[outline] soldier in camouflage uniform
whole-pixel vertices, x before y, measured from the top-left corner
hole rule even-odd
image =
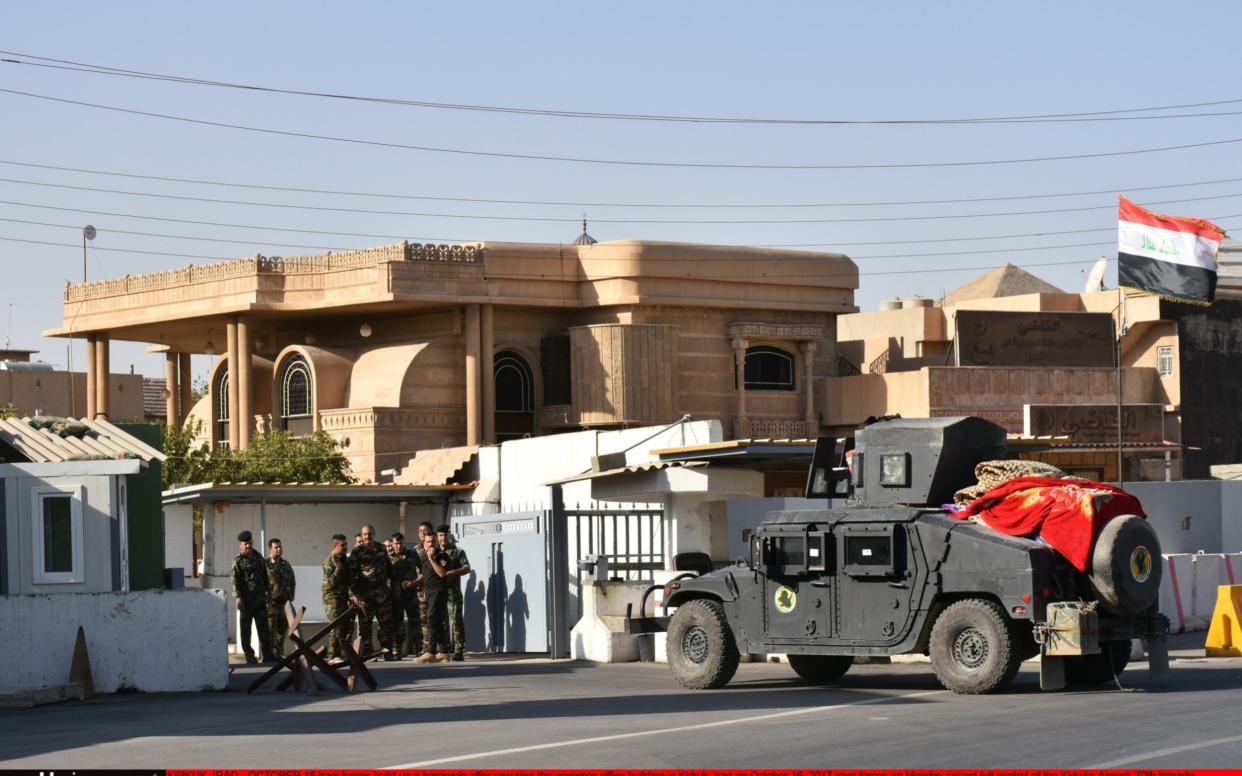
[[[238,535],[239,553],[233,561],[231,570],[232,590],[240,616],[240,626],[238,640],[241,644],[247,663],[258,663],[251,644],[251,622],[257,631],[263,660],[271,660],[273,656],[267,625],[267,603],[270,596],[270,586],[264,559],[252,546],[252,535],[250,531],[243,531]]]
[[[342,614],[350,606],[350,587],[351,579],[347,551],[347,538],[342,534],[337,534],[332,537],[332,551],[323,564],[322,596],[326,617],[329,623]],[[329,658],[339,658],[343,656],[342,644],[353,639],[355,618],[350,617],[338,626],[329,637],[327,654]]]
[[[423,535],[423,551],[420,555],[421,571],[428,610],[427,626],[429,637],[424,643],[425,651],[416,660],[421,663],[431,663],[446,662],[450,660],[450,651],[448,635],[445,630],[447,595],[446,577],[448,572],[444,565],[447,560],[443,549],[438,545],[436,532]]]
[[[453,645],[452,661],[464,661],[465,634],[463,598],[461,588],[461,577],[469,573],[470,567],[465,551],[455,544],[448,525],[442,525],[436,529],[438,542],[444,549],[446,558],[447,618],[451,626]]]
[[[274,538],[268,541],[269,557],[266,564],[270,587],[270,596],[268,608],[268,630],[272,643],[273,652],[278,657],[282,656],[288,632],[289,621],[286,612],[288,604],[294,600],[296,579],[292,566],[282,557],[283,551],[280,539]]]
[[[418,590],[419,611],[421,627],[421,640],[424,645],[430,643],[429,620],[426,593],[424,584],[421,582],[416,586]],[[425,556],[424,541],[426,536],[435,533],[433,524],[427,521],[422,521],[418,527],[418,540],[414,549],[414,560],[421,571]]]
[[[394,660],[396,640],[393,625],[393,587],[391,566],[387,552],[381,544],[375,541],[374,526],[364,525],[361,530],[362,544],[354,548],[350,555],[351,570],[353,574],[351,591],[354,603],[361,611],[359,619],[359,632],[362,638],[364,651],[369,650],[372,618],[378,621],[379,645],[386,661]]]
[[[397,637],[401,639],[397,656],[421,654],[423,642],[420,618],[420,609],[417,585],[421,582],[419,562],[413,550],[406,550],[403,533],[397,532],[391,537],[390,560],[392,566],[396,597],[394,605],[394,625]]]

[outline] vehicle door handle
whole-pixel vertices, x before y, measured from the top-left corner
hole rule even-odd
[[[830,586],[829,580],[813,580],[808,583],[812,586],[817,587],[826,588]]]

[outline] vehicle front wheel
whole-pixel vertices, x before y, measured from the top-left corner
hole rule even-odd
[[[825,684],[834,682],[844,676],[851,666],[854,660],[853,656],[815,655],[789,654],[787,658],[790,665],[800,677],[814,684]]]
[[[1004,611],[994,602],[981,599],[966,599],[952,604],[942,611],[933,625],[930,640],[930,652],[932,667],[940,683],[947,689],[960,694],[986,694],[1001,689],[1013,680],[1020,665],[1020,649],[1017,637]]]
[[[669,663],[678,682],[689,689],[709,689],[725,686],[735,673],[739,662],[739,654],[721,604],[716,601],[700,599],[680,605],[670,622],[667,634],[667,650]]]

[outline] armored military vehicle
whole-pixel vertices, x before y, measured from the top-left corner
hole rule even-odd
[[[772,512],[750,538],[748,556],[729,567],[669,582],[664,589],[665,616],[631,618],[631,633],[667,629],[668,660],[679,683],[697,689],[722,687],[734,676],[741,654],[781,653],[799,677],[827,684],[843,676],[857,657],[925,654],[942,686],[959,693],[991,693],[1011,683],[1024,659],[1041,655],[1041,686],[1047,689],[1112,681],[1129,660],[1132,638],[1146,639],[1150,670],[1157,680],[1167,675],[1166,621],[1156,610],[1161,574],[1160,542],[1146,520],[1132,515],[1112,518],[1095,538],[1090,567],[1084,574],[1040,539],[1008,536],[975,522],[956,519],[941,508],[958,489],[975,484],[974,468],[979,462],[1005,458],[1005,430],[978,417],[884,420],[857,430],[850,462],[848,445],[821,438],[808,479],[809,497],[846,496],[845,508]]]

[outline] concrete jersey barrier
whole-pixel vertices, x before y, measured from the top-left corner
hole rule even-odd
[[[1242,553],[1206,553],[1201,552],[1163,555],[1166,564],[1160,594],[1160,611],[1170,618],[1172,632],[1196,631],[1205,630],[1210,622],[1216,602],[1218,586],[1242,583]]]
[[[68,680],[78,626],[84,628],[96,691],[105,694],[123,689],[150,692],[173,692],[224,689],[227,683],[227,628],[224,592],[217,590],[155,590],[133,592],[0,596],[0,642],[6,646],[7,668],[0,675],[0,692],[64,685]]]

